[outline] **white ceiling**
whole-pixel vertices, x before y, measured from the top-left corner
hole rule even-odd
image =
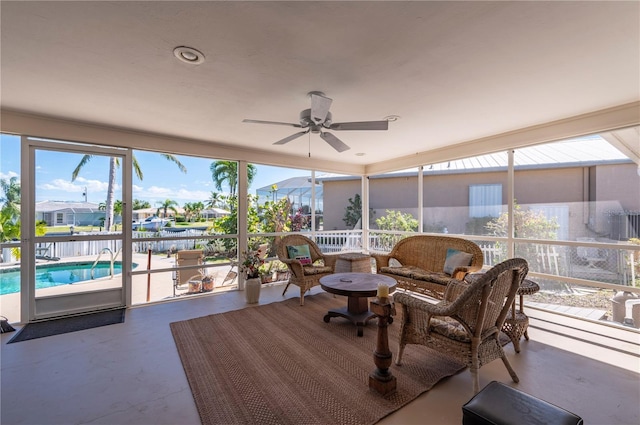
[[[312,158],[356,164],[372,164],[640,100],[640,2],[185,2],[181,1],[103,2],[43,2],[1,1],[1,107],[6,109],[234,146],[307,156],[310,142]],[[299,138],[282,147],[271,144],[299,130],[290,127],[241,123],[244,118],[297,123],[299,112],[311,104],[306,92],[319,89],[334,100],[331,108],[334,122],[380,120],[391,114],[402,117],[386,131],[333,132],[352,149],[338,154],[316,135]],[[175,46],[189,46],[204,52],[207,61],[197,66],[179,62],[172,53]]]

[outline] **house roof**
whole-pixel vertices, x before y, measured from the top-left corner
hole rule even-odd
[[[54,212],[67,210],[76,213],[88,213],[101,212],[98,204],[87,202],[59,201],[51,201],[47,200],[47,201],[36,202],[35,207],[35,212]]]
[[[579,167],[610,164],[634,163],[631,159],[611,144],[600,135],[593,135],[517,149],[514,158],[514,165],[516,169],[539,169],[569,167]],[[483,172],[499,170],[506,170],[508,165],[508,155],[505,151],[500,153],[490,154],[433,164],[425,164],[424,175],[445,174],[457,174],[471,172]],[[317,177],[317,181],[352,179],[357,177],[326,173]],[[405,176],[417,174],[417,168],[380,175],[382,176]]]

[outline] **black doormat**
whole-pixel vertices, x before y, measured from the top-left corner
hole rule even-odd
[[[83,315],[26,324],[22,329],[21,328],[18,332],[7,344],[55,335],[72,332],[124,322],[125,313],[125,309],[117,309]]]

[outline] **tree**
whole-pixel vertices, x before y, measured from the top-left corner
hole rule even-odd
[[[377,225],[380,230],[385,230],[406,232],[418,230],[419,222],[410,213],[403,213],[400,211],[386,210],[387,215],[379,218],[375,220]],[[390,250],[397,241],[398,237],[392,234],[379,234],[379,244],[386,247]]]
[[[188,203],[184,203],[183,207],[185,219],[188,223],[189,222],[191,221],[191,217],[193,213],[193,203],[187,202]]]
[[[8,180],[0,179],[0,187],[2,190],[2,196],[0,199],[0,241],[4,242],[18,239],[20,235],[20,212],[21,190],[18,178],[14,176]]]
[[[362,215],[362,205],[361,198],[359,194],[355,194],[353,198],[348,198],[349,205],[345,209],[345,214],[343,220],[347,228],[353,229],[358,223],[361,219]],[[375,214],[374,210],[370,208],[369,211],[369,219],[370,223],[373,222],[373,218]]]
[[[211,192],[211,193],[206,205],[208,209],[209,208],[216,208],[222,201],[220,194],[216,192],[212,191]]]
[[[287,232],[291,230],[291,221],[290,212],[292,204],[289,199],[285,197],[274,201],[267,201],[262,205],[260,207],[260,213],[262,217],[262,231],[266,233],[279,232]]]
[[[231,213],[214,221],[213,226],[214,231],[221,234],[237,234],[237,196],[233,197],[229,197],[228,201]],[[260,219],[255,204],[258,198],[254,195],[248,195],[247,228],[248,233],[260,233]],[[235,249],[236,245],[235,239],[229,238],[225,238],[221,242],[228,251]]]
[[[204,205],[203,203],[198,201],[199,202],[196,202],[192,203],[192,210],[196,220],[198,220],[199,219],[201,214],[204,209]]]
[[[0,187],[2,191],[2,196],[0,199],[1,209],[11,218],[16,218],[20,216],[21,188],[17,177],[13,176],[9,180],[1,179],[0,182]]]
[[[559,226],[555,219],[547,219],[542,211],[537,212],[531,209],[523,210],[520,205],[514,202],[514,236],[518,238],[531,239],[549,239],[553,240],[557,239],[557,231]],[[508,212],[504,213],[487,223],[486,228],[495,236],[504,237],[508,237]]]
[[[418,230],[419,222],[410,213],[403,213],[400,211],[386,210],[387,215],[376,219],[376,223],[381,231],[382,230],[398,231],[407,232],[412,231],[414,232]]]
[[[140,200],[136,199],[133,199],[132,204],[132,209],[135,210],[151,208],[151,204],[147,201]]]
[[[110,230],[113,224],[114,213],[116,176],[116,170],[119,166],[119,160],[115,157],[111,157],[109,167],[109,177],[105,207],[106,212],[105,217],[105,229]],[[84,155],[77,166],[72,173],[72,182],[75,181],[83,167],[93,158],[93,155]],[[168,154],[159,154],[164,158],[172,162],[174,162],[183,173],[187,172],[186,168],[175,156]],[[134,171],[139,179],[143,181],[143,173],[135,156],[132,157]]]
[[[238,162],[234,161],[226,161],[222,160],[213,162],[210,167],[210,170],[212,174],[212,179],[217,189],[222,191],[222,185],[226,182],[230,189],[230,196],[232,197],[236,196],[238,179]],[[248,184],[250,185],[254,179],[257,172],[255,165],[251,164],[247,164],[247,174]]]
[[[156,215],[160,216],[160,212],[162,211],[163,213],[162,217],[166,219],[168,210],[170,210],[174,212],[174,214],[177,214],[177,209],[174,207],[179,205],[178,204],[177,202],[169,199],[164,200],[166,201],[157,202],[156,204],[160,204],[157,210]]]
[[[2,197],[0,197],[0,242],[5,242],[19,239],[21,232],[20,212],[21,196],[21,188],[17,177],[12,177],[8,180],[0,179],[0,187],[2,190]],[[35,234],[42,237],[46,232],[46,223],[38,220],[35,227]],[[18,259],[20,258],[20,248],[14,247],[12,251],[13,256]]]
[[[518,238],[529,239],[546,239],[553,240],[557,239],[557,232],[559,225],[555,219],[548,219],[541,210],[537,212],[531,209],[523,210],[520,205],[514,202],[513,210],[514,214],[514,236]],[[508,220],[509,216],[508,212],[504,212],[499,217],[492,220],[485,226],[492,236],[508,237]],[[538,258],[538,244],[519,244],[518,249],[517,256],[525,258],[530,262],[530,266],[532,270]],[[507,259],[507,245],[502,242],[496,242],[494,246],[500,250],[499,259]]]

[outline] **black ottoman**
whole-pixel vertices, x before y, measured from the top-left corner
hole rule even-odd
[[[509,425],[513,424],[526,425],[552,424],[557,425],[582,425],[584,421],[580,417],[564,409],[496,381],[492,381],[463,406],[463,425]]]

